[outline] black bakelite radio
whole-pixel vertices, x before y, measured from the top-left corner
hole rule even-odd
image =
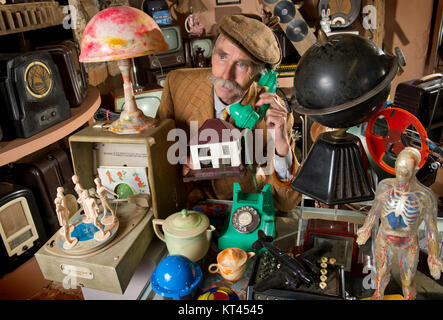
[[[65,94],[59,70],[49,53],[34,51],[29,53],[19,54],[0,54],[0,102],[2,106],[2,114],[0,121],[5,138],[27,138],[40,132],[64,120],[68,119],[71,115],[70,106]]]

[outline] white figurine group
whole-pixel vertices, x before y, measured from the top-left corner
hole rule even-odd
[[[84,212],[85,216],[82,221],[85,223],[93,223],[99,230],[94,235],[94,239],[97,241],[102,241],[107,239],[111,236],[109,231],[105,231],[102,225],[112,225],[117,221],[117,217],[115,211],[110,204],[106,194],[109,193],[118,197],[118,195],[102,185],[100,178],[93,179],[96,185],[96,193],[101,202],[103,212],[103,216],[100,222],[98,220],[100,210],[95,198],[91,197],[88,190],[83,189],[79,182],[77,175],[73,175],[72,180],[74,183],[74,189],[79,196],[77,201],[81,206]],[[60,233],[64,235],[65,239],[63,246],[64,249],[71,249],[78,243],[78,239],[70,236],[74,229],[73,225],[69,223],[70,213],[67,206],[63,187],[57,187],[57,196],[54,201],[59,223],[62,228],[60,229]],[[107,210],[111,211],[111,215],[106,215]]]

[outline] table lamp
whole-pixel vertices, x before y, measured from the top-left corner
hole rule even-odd
[[[155,127],[155,119],[148,117],[137,107],[134,95],[133,85],[131,79],[132,58],[163,52],[169,48],[158,25],[149,15],[138,9],[126,6],[114,6],[98,12],[88,23],[83,34],[81,45],[80,61],[90,63],[110,61],[118,61],[118,66],[122,74],[125,102],[124,107],[119,118],[110,124],[109,131],[119,134],[134,134],[143,132],[145,129]]]

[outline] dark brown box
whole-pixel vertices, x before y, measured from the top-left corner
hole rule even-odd
[[[12,174],[15,183],[27,187],[32,190],[36,198],[39,209],[41,213],[44,226],[47,234],[50,235],[54,233],[60,228],[55,208],[54,200],[57,193],[57,187],[63,187],[65,196],[70,204],[75,203],[77,195],[74,190],[74,185],[72,181],[73,171],[68,155],[63,149],[55,149],[36,158],[32,157],[28,157],[20,162],[13,165]]]

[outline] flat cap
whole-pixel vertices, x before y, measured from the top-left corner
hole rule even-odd
[[[274,69],[281,63],[282,55],[280,45],[276,36],[272,30],[262,22],[260,17],[258,15],[246,14],[236,14],[223,17],[218,26],[219,32],[225,36],[231,41],[247,53],[253,60],[264,63],[266,64],[268,68]]]

